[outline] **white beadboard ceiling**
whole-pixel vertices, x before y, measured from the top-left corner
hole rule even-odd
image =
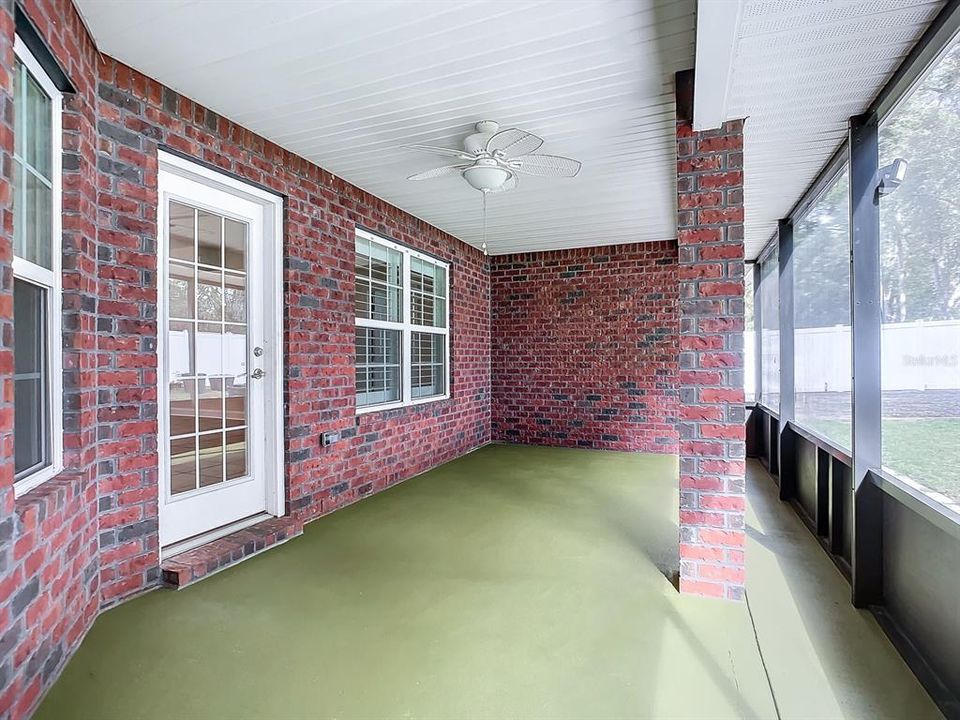
[[[402,149],[407,142],[457,146],[478,119],[491,119],[537,133],[546,140],[542,151],[582,160],[582,173],[572,181],[524,177],[518,190],[489,197],[487,240],[491,254],[675,238],[674,72],[695,66],[695,0],[474,0],[312,0],[220,2],[205,0],[76,0],[101,50],[374,194],[478,247],[482,241],[481,195],[456,176],[412,184],[405,176],[449,162]],[[754,258],[845,136],[847,118],[864,111],[944,4],[943,0],[699,0],[699,5],[718,4],[739,16],[732,51],[714,50],[730,66],[724,112],[729,119],[745,117],[745,185],[747,258]],[[702,65],[713,61],[697,48]]]
[[[754,258],[772,236],[779,218],[784,217],[844,140],[848,118],[865,111],[945,3],[941,0],[744,0],[733,61],[731,86],[727,109],[727,118],[747,117],[744,134],[745,200],[746,211],[745,232],[747,258]],[[733,2],[729,0],[700,0],[704,2]]]
[[[351,182],[477,247],[482,243],[481,195],[457,176],[416,183],[405,181],[407,175],[450,162],[402,149],[405,143],[426,143],[458,147],[477,120],[490,119],[536,133],[546,140],[541,151],[581,159],[583,171],[572,180],[523,177],[519,189],[489,197],[487,240],[490,254],[675,238],[674,72],[694,66],[695,0],[437,1],[276,1],[78,0],[78,5],[101,50]]]

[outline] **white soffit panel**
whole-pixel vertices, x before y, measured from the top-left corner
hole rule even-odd
[[[733,64],[733,73],[727,111],[729,119],[747,117],[744,133],[746,255],[755,258],[776,229],[777,220],[787,214],[845,138],[848,117],[864,112],[944,5],[943,0],[744,0]]]
[[[402,149],[408,142],[458,146],[477,120],[490,119],[539,134],[547,141],[541,151],[581,159],[584,170],[572,181],[523,177],[519,189],[489,198],[488,243],[491,254],[675,238],[676,233],[674,72],[693,66],[695,0],[446,1],[189,2],[173,0],[77,0],[101,50],[360,187],[474,245],[482,244],[481,195],[457,176],[414,183],[404,177],[448,162]]]

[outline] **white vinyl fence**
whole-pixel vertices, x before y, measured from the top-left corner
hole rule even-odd
[[[889,323],[882,326],[882,375],[884,391],[905,390],[960,389],[960,321],[919,322]],[[850,328],[843,326],[799,329],[795,333],[795,376],[797,392],[845,392],[851,390],[851,368],[849,363],[851,342]],[[755,338],[751,332],[745,335],[745,353],[750,354],[754,352]],[[747,395],[753,391],[753,372],[747,371],[745,379]],[[766,369],[777,363],[774,357],[764,357]],[[775,348],[779,338],[774,331],[770,344]]]

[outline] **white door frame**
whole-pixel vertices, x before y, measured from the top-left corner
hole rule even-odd
[[[265,286],[263,314],[265,330],[262,361],[265,405],[264,410],[266,445],[264,452],[264,465],[266,492],[266,512],[278,517],[285,515],[285,478],[283,428],[284,417],[283,408],[283,198],[275,194],[161,149],[158,153],[159,173],[177,176],[238,196],[261,207],[263,212],[263,256],[256,259]],[[158,192],[157,274],[158,284],[158,451],[159,463],[158,484],[159,514],[164,513],[163,488],[159,485],[167,481],[167,463],[164,443],[169,434],[166,408],[162,405],[167,391],[163,386],[167,376],[165,341],[160,332],[165,315],[166,289],[161,281],[164,274],[159,262],[166,262],[166,251],[163,245],[166,210],[163,196]],[[161,533],[160,542],[162,556],[164,540]]]

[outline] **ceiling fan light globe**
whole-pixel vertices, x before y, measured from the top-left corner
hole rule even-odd
[[[465,180],[475,189],[484,192],[494,191],[502,186],[511,176],[511,172],[499,166],[475,165],[463,170],[462,174]]]

